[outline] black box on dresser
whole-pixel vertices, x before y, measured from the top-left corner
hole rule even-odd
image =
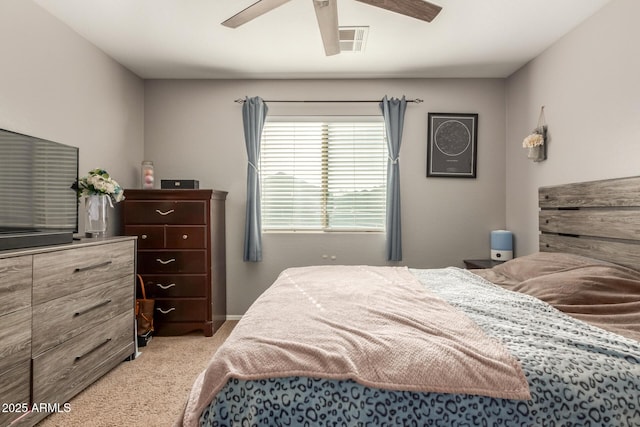
[[[161,182],[161,189],[199,189],[199,180],[186,179],[172,180],[167,180],[163,179]]]

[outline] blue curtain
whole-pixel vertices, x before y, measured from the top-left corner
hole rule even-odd
[[[245,140],[248,159],[247,176],[246,221],[245,223],[244,261],[258,262],[262,260],[261,222],[259,165],[260,157],[260,142],[265,120],[268,110],[266,103],[260,97],[246,98],[243,104],[243,123]]]
[[[402,261],[401,211],[400,188],[399,161],[399,155],[403,130],[404,116],[406,108],[406,100],[404,96],[400,99],[394,98],[388,99],[385,95],[380,104],[381,109],[384,117],[387,137],[388,153],[389,157],[387,169],[387,178],[386,245],[387,260],[392,261]]]

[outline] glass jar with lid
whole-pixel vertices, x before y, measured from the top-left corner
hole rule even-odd
[[[152,161],[144,160],[141,164],[141,175],[142,189],[154,189],[154,166]]]

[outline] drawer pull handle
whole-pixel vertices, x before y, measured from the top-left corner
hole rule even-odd
[[[161,211],[158,209],[156,209],[155,212],[162,216],[165,216],[170,214],[174,212],[176,210],[172,209],[171,209],[167,211]]]
[[[77,317],[87,313],[91,311],[101,307],[107,305],[113,301],[110,299],[99,303],[95,305],[76,312],[74,313],[74,317]]]
[[[161,259],[157,258],[156,261],[164,265],[166,265],[172,262],[174,262],[176,261],[175,258],[171,258],[171,259],[165,261]]]
[[[99,344],[95,347],[83,354],[75,357],[74,363],[78,362],[85,357],[104,346],[108,344],[108,343],[113,339],[109,338]]]
[[[188,239],[188,235],[187,234],[183,234],[185,235],[182,235],[182,239],[184,240]]]
[[[159,283],[157,283],[156,286],[164,290],[168,289],[175,286],[177,285],[174,283],[169,284],[167,285],[163,285]]]
[[[158,307],[156,310],[163,314],[167,314],[177,309],[173,308],[175,307],[171,307],[171,308],[167,310],[163,310],[163,309]]]
[[[106,266],[113,264],[111,260],[100,263],[91,265],[84,267],[79,267],[75,268],[74,272],[81,272]]]
[[[141,234],[141,239],[145,240],[146,239],[149,237],[145,234],[143,234],[142,236]]]

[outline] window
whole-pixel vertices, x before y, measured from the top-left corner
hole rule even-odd
[[[346,118],[300,121],[266,121],[262,136],[260,161],[262,225],[263,231],[284,230],[337,231],[383,231],[385,227],[386,197],[387,150],[384,123],[380,117],[362,119]]]

